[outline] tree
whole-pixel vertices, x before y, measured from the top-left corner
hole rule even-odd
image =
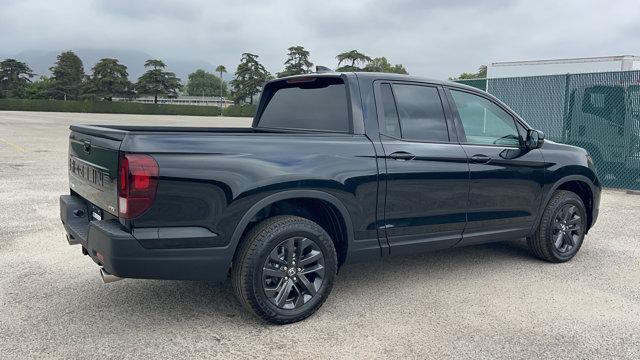
[[[176,73],[165,71],[166,65],[161,60],[153,59],[149,59],[144,64],[145,68],[149,68],[138,80],[136,86],[136,90],[139,94],[152,95],[154,96],[154,103],[158,103],[158,96],[178,97],[178,92],[183,87],[180,83],[180,79],[175,76]]]
[[[487,76],[487,65],[480,65],[478,69],[478,74],[480,78],[486,78]]]
[[[220,74],[219,77],[222,83],[223,82],[224,84],[224,81],[222,77],[223,75],[221,74],[226,73],[227,73],[227,70],[225,66],[223,65],[218,65],[215,70],[217,72]]]
[[[257,61],[258,55],[243,52],[240,64],[239,64],[235,73],[235,78],[230,83],[232,86],[231,96],[235,103],[245,102],[248,98],[250,104],[253,104],[253,97],[259,93],[264,82],[272,77],[270,73]]]
[[[310,69],[313,65],[309,60],[310,53],[302,46],[293,46],[288,48],[288,59],[284,62],[285,69],[281,72],[276,75],[280,78],[287,76],[303,74],[307,74],[311,72]]]
[[[226,94],[226,84],[223,79],[222,76],[223,73],[227,73],[227,68],[223,65],[218,65],[215,70],[217,72],[220,74],[220,81],[222,82],[223,86],[220,90],[220,114],[222,117],[223,113],[223,106],[222,99]],[[223,93],[223,89],[225,90]]]
[[[340,72],[345,71],[361,71],[362,69],[356,65],[360,63],[364,65],[373,60],[368,56],[355,50],[351,50],[337,55],[336,58],[338,61],[338,68],[335,70]],[[350,64],[342,66],[340,65],[344,62]]]
[[[53,67],[49,68],[52,73],[52,85],[50,89],[52,97],[65,100],[68,98],[76,99],[79,97],[84,76],[84,70],[82,61],[76,54],[71,51],[66,51],[57,56],[57,60]]]
[[[462,80],[467,79],[483,79],[487,77],[487,67],[486,65],[483,65],[479,66],[478,71],[477,73],[469,73],[465,72],[459,75],[456,79]]]
[[[26,87],[25,92],[25,97],[29,99],[50,99],[52,92],[52,88],[54,87],[54,83],[53,79],[45,76],[42,76],[41,78],[31,83]]]
[[[15,98],[20,98],[24,97],[26,88],[31,82],[31,78],[35,75],[27,64],[13,59],[6,59],[0,62],[0,97]]]
[[[191,96],[223,96],[227,91],[225,83],[217,76],[202,69],[199,69],[189,75],[186,90],[187,94]]]
[[[408,74],[408,73],[402,64],[391,65],[385,57],[379,57],[371,60],[362,70],[366,72],[378,72],[389,73]]]
[[[111,101],[114,96],[133,96],[132,85],[128,78],[127,66],[119,63],[117,59],[109,58],[103,58],[92,68],[93,74],[88,80],[85,88],[87,93],[106,100]]]

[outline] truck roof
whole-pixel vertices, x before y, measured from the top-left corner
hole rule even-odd
[[[451,86],[476,90],[476,88],[462,84],[449,81],[435,79],[426,77],[404,74],[373,72],[318,72],[320,73],[315,73],[296,75],[275,79],[268,82],[268,83],[298,78],[313,77],[339,77],[347,75],[354,75],[359,79],[371,81],[379,80],[402,81],[408,81],[425,82],[433,84]]]

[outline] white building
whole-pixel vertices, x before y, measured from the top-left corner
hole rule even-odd
[[[618,71],[640,70],[640,57],[628,55],[616,56],[598,57],[578,58],[541,60],[506,62],[495,62],[490,64],[487,68],[487,78],[499,78],[550,75],[588,73]]]
[[[180,96],[176,98],[158,98],[158,104],[190,105],[207,106],[221,106],[224,108],[234,103],[227,99],[214,96],[212,97],[204,96]],[[144,103],[154,103],[154,97],[150,96],[142,96],[144,97],[132,98],[113,98],[114,101],[126,101]]]

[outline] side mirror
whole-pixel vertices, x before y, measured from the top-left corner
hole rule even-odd
[[[543,145],[544,141],[544,133],[540,131],[536,130],[528,130],[525,145],[528,149],[535,149],[539,148]]]

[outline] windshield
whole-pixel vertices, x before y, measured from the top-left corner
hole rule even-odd
[[[266,103],[256,126],[266,128],[276,128],[314,130],[337,132],[349,132],[349,115],[346,86],[341,78],[331,77],[311,77],[307,78],[295,78],[285,81],[269,84],[265,89]]]

